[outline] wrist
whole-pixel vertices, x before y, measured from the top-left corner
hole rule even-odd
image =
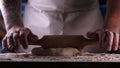
[[[6,25],[6,31],[9,31],[10,29],[23,28],[25,26],[22,24],[14,23],[16,24],[12,24]]]
[[[111,18],[106,18],[104,27],[102,27],[106,30],[108,30],[114,32],[120,32],[120,18],[118,17],[109,17]]]
[[[12,29],[10,28],[15,27],[23,27],[23,22],[22,17],[23,16],[19,15],[14,16],[16,15],[11,16],[7,15],[9,16],[4,16],[4,19],[6,30]]]

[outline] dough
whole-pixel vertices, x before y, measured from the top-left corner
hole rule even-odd
[[[75,48],[54,48],[44,49],[41,47],[37,48],[39,47],[35,48],[33,48],[32,51],[32,55],[43,56],[76,56],[81,54],[81,52],[79,52],[79,50]]]

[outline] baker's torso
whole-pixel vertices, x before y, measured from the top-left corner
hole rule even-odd
[[[101,14],[99,7],[99,3],[98,0],[28,0],[28,2],[25,9],[25,12],[23,20],[24,21],[24,25],[32,30],[32,32],[40,37],[40,38],[44,36],[45,35],[63,35],[61,34],[70,35],[83,35],[85,36],[88,31],[94,31],[102,27],[103,22]]]
[[[97,3],[98,0],[28,0],[28,3],[34,8],[38,10],[39,9],[40,10],[53,11],[72,11],[75,10],[73,11],[78,10],[83,10],[90,9],[96,7]]]

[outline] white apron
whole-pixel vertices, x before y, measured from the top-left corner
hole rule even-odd
[[[99,7],[99,5],[98,0],[28,0],[28,2],[25,9],[25,12],[23,20],[24,21],[24,25],[32,30],[33,33],[39,36],[39,38],[43,37],[45,35],[63,35],[61,34],[70,35],[83,35],[85,36],[88,31],[95,31],[97,29],[101,28],[101,27],[103,23],[101,13]],[[85,46],[85,50],[90,51],[92,51],[91,50],[96,52],[96,50],[100,50],[101,49],[97,46],[88,47],[90,46],[86,47]]]

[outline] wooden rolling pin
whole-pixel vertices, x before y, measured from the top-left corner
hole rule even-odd
[[[81,49],[85,47],[86,45],[90,45],[94,44],[99,40],[97,39],[88,39],[81,35],[46,35],[42,37],[42,38],[35,42],[30,43],[30,45],[40,45],[44,48],[64,48],[71,47]]]

